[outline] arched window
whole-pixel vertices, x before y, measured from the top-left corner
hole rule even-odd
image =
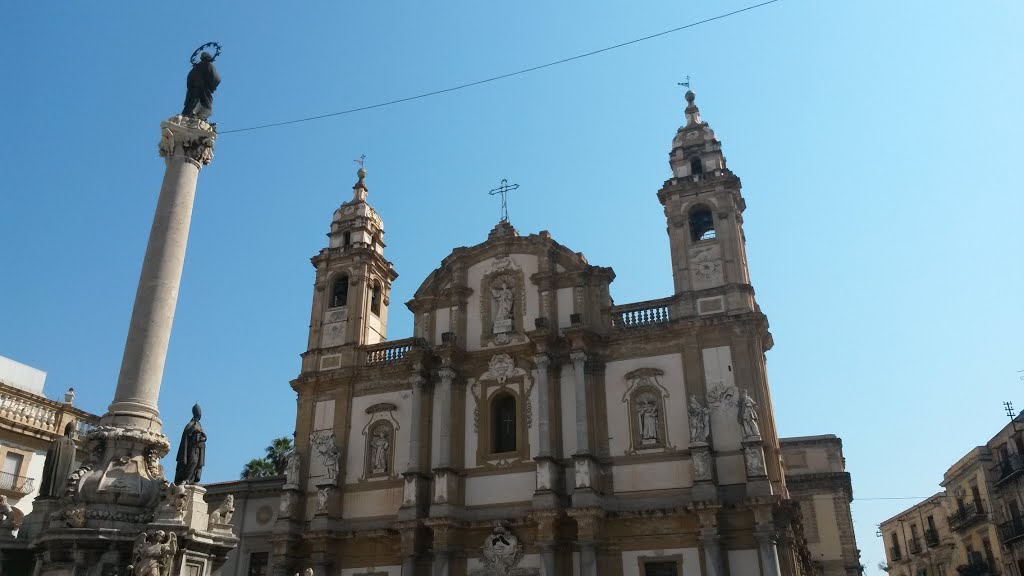
[[[693,175],[698,175],[703,173],[703,166],[701,158],[697,157],[691,159],[690,163],[691,173]]]
[[[347,231],[343,233],[343,246],[349,246],[351,243],[351,233]]]
[[[492,453],[514,452],[517,448],[517,433],[516,400],[514,395],[507,393],[499,393],[491,402]]]
[[[332,289],[331,296],[330,307],[336,307],[347,305],[348,287],[349,283],[348,276],[344,275],[335,281]]]
[[[380,282],[375,280],[373,283],[370,308],[372,313],[379,316],[380,315],[382,294]]]
[[[694,242],[703,240],[707,240],[715,238],[715,232],[713,216],[711,210],[705,206],[697,206],[690,211],[689,222],[691,237]]]

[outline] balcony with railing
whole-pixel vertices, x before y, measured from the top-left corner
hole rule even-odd
[[[1009,521],[1001,524],[998,527],[1001,542],[1005,545],[1019,540],[1024,537],[1024,518],[1013,518]]]
[[[16,475],[6,472],[0,472],[0,494],[16,497],[19,497],[31,493],[34,488],[35,479]]]
[[[891,561],[900,561],[902,558],[902,552],[899,546],[892,546],[889,548],[890,556]]]
[[[934,547],[940,545],[940,537],[938,531],[934,529],[929,528],[924,531],[924,536],[925,544],[929,547]]]
[[[956,531],[963,531],[985,520],[987,515],[981,502],[975,502],[966,504],[966,505],[949,515],[948,522],[950,529]]]
[[[0,382],[0,427],[48,441],[54,436],[62,433],[67,422],[76,422],[76,431],[80,435],[99,423],[99,417],[74,407],[70,403],[59,402]]]
[[[634,329],[668,323],[671,319],[670,304],[674,301],[673,297],[664,299],[652,300],[611,307],[611,315],[613,326],[619,329]]]
[[[919,539],[915,537],[908,539],[907,543],[909,552],[916,555],[921,553],[923,549],[921,543]]]
[[[366,355],[366,366],[380,366],[404,362],[407,358],[410,352],[415,349],[427,349],[427,342],[421,338],[407,338],[405,339],[381,343],[365,347]]]
[[[1009,454],[1004,460],[992,468],[994,475],[997,479],[994,483],[994,487],[999,487],[1010,480],[1019,477],[1024,471],[1024,456],[1017,454]]]

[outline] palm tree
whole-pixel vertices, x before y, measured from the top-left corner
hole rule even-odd
[[[287,463],[287,456],[294,448],[292,439],[288,437],[280,437],[272,440],[271,444],[265,448],[266,456],[249,461],[242,470],[241,475],[242,479],[269,477],[283,474]]]
[[[274,476],[278,474],[276,466],[271,462],[265,458],[257,458],[251,460],[244,466],[240,476],[243,479],[261,478]]]
[[[292,439],[288,437],[280,437],[272,440],[271,444],[266,447],[266,460],[274,464],[276,470],[276,474],[283,474],[285,469],[287,456],[294,448]]]

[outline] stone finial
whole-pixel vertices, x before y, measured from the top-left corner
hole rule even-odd
[[[701,125],[702,123],[699,110],[695,103],[695,94],[692,90],[688,90],[685,94],[685,98],[687,102],[687,106],[685,110],[686,121],[687,121],[686,127],[692,127]]]
[[[693,106],[694,104],[695,98],[695,94],[692,90],[688,90],[685,94],[685,98],[689,106]]]
[[[353,199],[358,202],[365,202],[367,195],[368,189],[364,181],[367,173],[364,167],[360,167],[357,172],[358,179],[357,183],[353,186],[353,190],[354,194]]]

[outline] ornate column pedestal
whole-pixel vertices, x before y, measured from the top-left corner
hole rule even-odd
[[[747,496],[769,496],[773,494],[773,487],[768,479],[762,440],[760,436],[747,436],[742,441],[744,459],[747,477]]]
[[[714,480],[713,458],[709,445],[705,442],[691,442],[689,446],[694,483],[691,494],[694,502],[717,501],[717,487]]]

